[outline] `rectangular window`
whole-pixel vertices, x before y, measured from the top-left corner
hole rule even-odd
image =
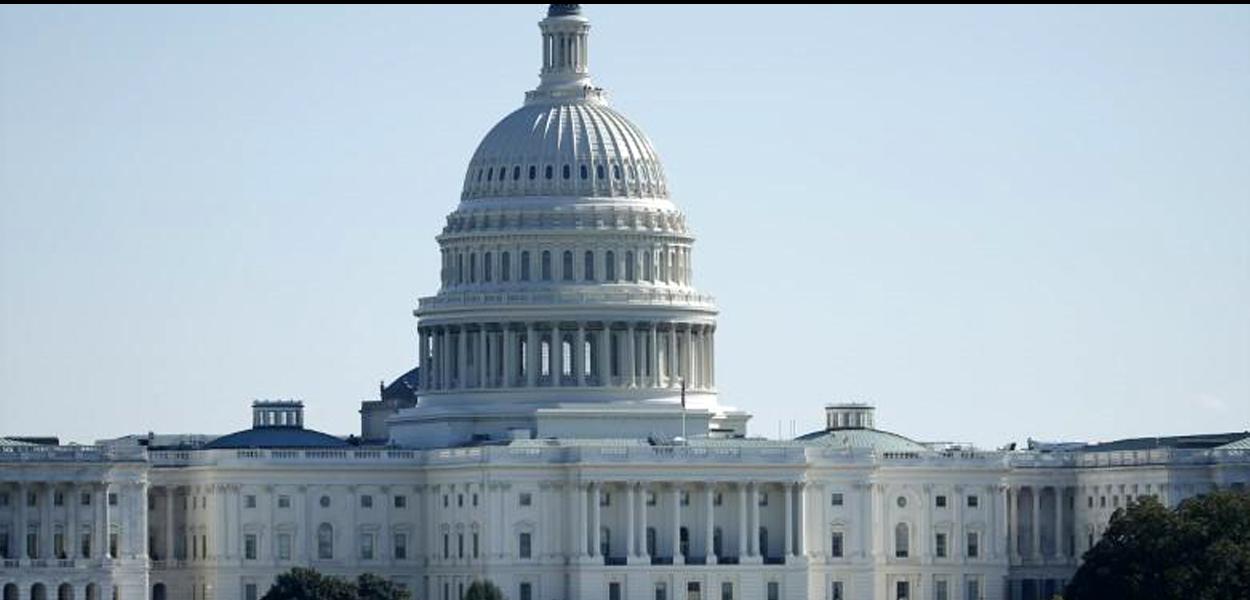
[[[286,495],[278,495],[277,505],[279,509],[289,509],[291,505],[291,501],[290,496]]]
[[[908,581],[898,581],[896,584],[896,591],[895,600],[910,600],[910,586]]]
[[[118,506],[118,493],[108,493],[108,506]]]
[[[611,497],[610,492],[604,491],[600,493],[599,505],[602,507],[607,507],[611,505]]]
[[[393,507],[397,509],[402,509],[407,507],[406,499],[407,500],[405,495],[397,495],[393,497]]]
[[[64,496],[62,492],[56,491],[53,495],[53,505],[58,507],[64,505]],[[150,497],[150,499],[154,499],[154,497]]]
[[[701,586],[700,582],[691,581],[687,583],[687,591],[686,600],[702,600],[701,591]]]
[[[946,558],[947,554],[947,537],[946,533],[935,533],[935,556],[939,558]]]
[[[839,558],[843,557],[843,532],[839,531],[832,532],[831,555],[832,557]]]
[[[458,544],[458,548],[457,557],[461,559],[465,558],[465,553],[464,534],[460,533],[457,538]]]
[[[766,591],[767,600],[780,600],[780,586],[779,582],[773,581],[767,582]]]
[[[767,492],[759,492],[758,506],[764,507],[768,505],[768,496]]]
[[[936,495],[935,498],[935,506],[938,508],[947,508],[947,497],[944,495]]]
[[[245,508],[252,509],[256,508],[256,495],[245,495]]]
[[[618,582],[610,582],[608,585],[608,600],[622,600],[621,588],[621,584]]]
[[[81,556],[86,557],[92,557],[91,546],[91,535],[87,533],[82,534],[80,544]]]
[[[9,534],[7,532],[0,532],[0,557],[6,558],[13,558],[10,553],[9,548],[10,543],[9,538]]]
[[[944,579],[937,579],[934,584],[934,600],[949,600],[948,582]]]
[[[531,534],[527,532],[519,533],[518,548],[518,554],[521,559],[531,559]]]
[[[374,534],[370,533],[362,533],[360,540],[360,558],[364,560],[372,560],[374,557]]]
[[[532,495],[529,493],[521,493],[519,496],[519,505],[523,507],[527,507],[532,505]]]
[[[843,582],[839,581],[833,581],[832,584],[831,596],[831,600],[844,600]]]
[[[647,506],[657,506],[657,497],[655,493],[648,491],[646,494],[646,502]]]
[[[244,585],[244,600],[257,600],[258,596],[258,586],[253,583],[249,583]]]
[[[518,592],[519,600],[532,600],[533,597],[532,592],[532,583],[527,582],[520,583]]]
[[[360,498],[360,504],[361,508],[373,508],[373,499],[371,495],[362,495]]]
[[[479,533],[475,531],[472,535],[472,557],[475,559],[479,558]]]
[[[60,559],[66,558],[64,533],[55,533],[53,540],[53,548],[54,556]]]
[[[406,534],[402,533],[395,533],[393,539],[393,555],[396,560],[404,560],[408,557],[406,552],[407,544]]]
[[[667,600],[667,588],[666,584],[662,582],[655,583],[654,594],[654,600]]]
[[[976,578],[968,578],[965,584],[966,596],[966,600],[982,600],[980,588],[981,588],[980,580]]]
[[[110,533],[109,538],[109,557],[116,559],[119,555],[119,537],[117,533]]]
[[[291,558],[292,539],[290,533],[279,533],[277,536],[277,558],[280,560],[290,560]]]
[[[690,495],[688,491],[680,491],[680,506],[689,506],[690,502]]]
[[[836,492],[831,495],[831,505],[837,507],[843,506],[844,502],[844,498],[843,493]]]
[[[244,558],[247,560],[256,560],[257,556],[257,536],[254,534],[245,534],[244,539]]]
[[[734,600],[733,587],[733,582],[722,582],[721,589],[721,600]]]
[[[967,504],[966,502],[967,507],[972,508],[977,508],[979,505],[979,497],[975,495],[969,495],[967,498]]]
[[[967,554],[968,558],[977,558],[979,555],[979,535],[975,532],[967,532]]]
[[[80,499],[80,506],[91,506],[91,495],[88,491],[87,493],[82,493]]]
[[[443,559],[450,559],[449,546],[449,534],[444,533],[443,538]]]

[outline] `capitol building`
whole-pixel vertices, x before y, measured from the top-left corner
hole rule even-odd
[[[39,438],[0,437],[0,600],[257,600],[280,574],[298,565],[345,577],[370,572],[402,584],[419,600],[459,600],[474,580],[490,579],[512,600],[1049,600],[1069,579],[1116,509],[1149,495],[1172,507],[1187,497],[1250,483],[1250,432],[988,449],[913,440],[877,421],[869,404],[825,405],[824,428],[786,441],[747,436],[748,408],[724,405],[717,396],[717,308],[714,298],[694,285],[694,234],[671,194],[658,153],[640,127],[613,108],[588,74],[590,23],[580,5],[555,4],[541,21],[541,77],[522,105],[489,130],[468,163],[461,196],[436,240],[441,258],[438,291],[417,304],[414,367],[361,406],[360,431],[346,438],[324,433],[305,421],[300,401],[258,401],[241,431],[225,435],[141,434],[79,447]]]

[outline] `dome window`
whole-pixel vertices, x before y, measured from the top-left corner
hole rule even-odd
[[[499,172],[499,181],[504,181],[506,177],[506,168],[507,167],[501,166]]]
[[[563,252],[562,259],[562,279],[565,281],[574,281],[574,266],[573,253],[567,250]]]
[[[504,282],[510,281],[511,275],[511,269],[510,252],[505,251],[501,253],[500,262],[500,280]]]
[[[536,166],[531,165],[529,168],[529,179],[532,180],[536,179]]]
[[[513,173],[513,180],[515,181],[520,179],[521,169],[522,168],[518,165],[519,166],[514,166]]]
[[[588,179],[588,169],[586,165],[580,165],[580,179],[584,180]]]
[[[562,170],[562,177],[566,180],[570,179],[571,173],[571,169],[569,164],[564,164]]]
[[[483,174],[482,169],[479,168],[477,172],[476,181],[480,183],[482,179]]]
[[[521,255],[520,274],[520,281],[529,281],[531,269],[530,264],[530,255],[529,251],[522,251]]]
[[[586,251],[584,258],[584,279],[587,281],[594,281],[595,276],[594,271],[595,262],[594,259],[594,253],[591,251]]]
[[[550,251],[543,251],[541,258],[541,276],[543,281],[552,281],[552,259]]]
[[[547,165],[545,169],[545,178],[549,180],[553,178],[553,168],[551,165]]]
[[[486,178],[487,182],[488,182],[492,181],[493,177],[493,169],[487,169],[486,172]]]
[[[603,165],[596,165],[596,179],[605,179],[605,174]]]
[[[619,165],[613,165],[613,178],[617,180],[621,179],[621,173]]]

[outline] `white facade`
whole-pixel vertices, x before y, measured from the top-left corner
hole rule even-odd
[[[421,600],[456,600],[474,579],[491,579],[514,600],[870,599],[875,600],[1047,598],[1074,572],[1080,555],[1096,541],[1114,509],[1149,494],[1173,506],[1186,497],[1250,481],[1250,434],[1225,434],[1173,443],[1167,439],[994,451],[927,445],[875,428],[871,406],[828,406],[825,430],[785,441],[744,438],[747,413],[719,404],[716,393],[716,304],[693,285],[692,233],[671,198],[658,155],[640,129],[611,108],[588,76],[589,23],[577,5],[552,5],[541,25],[543,54],[540,85],[486,136],[471,160],[459,204],[438,239],[442,260],[439,291],[418,305],[418,368],[405,382],[412,396],[385,397],[362,407],[362,443],[354,444],[306,429],[300,403],[256,403],[250,428],[203,444],[202,438],[128,438],[86,448],[17,443],[0,445],[0,600],[51,598],[246,600],[260,597],[278,574],[298,565],[348,577],[369,571],[403,583]]]

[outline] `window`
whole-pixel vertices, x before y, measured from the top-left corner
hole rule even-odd
[[[588,169],[586,165],[580,165],[580,178],[584,180],[588,178],[589,172],[588,174]]]
[[[905,508],[907,505],[907,499],[903,496],[899,496],[896,501],[896,503],[899,508]]]
[[[532,600],[532,583],[527,582],[520,583],[518,592],[519,600]]]
[[[523,532],[519,534],[518,545],[518,554],[521,559],[531,559],[531,534],[527,532]]]
[[[594,254],[591,250],[584,253],[584,281],[594,281],[595,277],[594,274]]]
[[[721,492],[715,492],[713,498],[713,506],[721,506],[723,503],[723,497]]]
[[[322,508],[327,508],[331,505],[331,501],[329,496],[324,495],[320,497],[319,503]]]
[[[551,281],[552,277],[552,260],[550,251],[543,251],[541,257],[541,276],[543,281]]]
[[[654,595],[654,600],[667,600],[667,588],[666,583],[662,582],[658,582],[655,584]]]
[[[450,559],[449,544],[449,534],[445,533],[443,535],[443,559]]]
[[[630,282],[637,282],[635,267],[634,253],[631,251],[627,251],[625,255],[625,279]]]
[[[761,556],[768,556],[768,531],[766,527],[760,527],[758,530],[758,551]]]
[[[647,506],[657,506],[657,497],[655,493],[647,490],[646,495],[646,502]]]
[[[370,495],[361,495],[360,498],[360,504],[361,508],[373,508],[373,497]]]
[[[573,252],[565,250],[562,255],[562,279],[565,281],[574,281],[573,264]]]
[[[360,558],[364,560],[372,560],[374,557],[374,534],[370,533],[362,533],[360,537]]]
[[[475,559],[479,558],[479,532],[472,532],[472,557]]]
[[[564,164],[562,170],[562,178],[566,180],[570,179],[571,173],[570,165]]]
[[[831,543],[831,556],[837,558],[843,557],[843,532],[839,531],[832,532]]]
[[[532,505],[532,494],[527,492],[519,493],[519,505],[523,507],[527,507]]]
[[[687,584],[687,591],[686,600],[702,600],[701,591],[701,583],[696,581],[689,581]]]
[[[683,558],[689,558],[690,542],[689,529],[683,526],[679,528],[679,552]]]
[[[780,592],[780,586],[779,582],[773,581],[767,582],[766,591],[767,600],[780,600],[781,597]]]
[[[768,496],[767,492],[759,492],[758,505],[762,507],[768,505]]]
[[[333,559],[333,529],[331,525],[327,523],[322,523],[318,528],[317,534],[318,554],[318,558],[324,560]]]
[[[608,556],[612,553],[610,552],[611,544],[611,531],[609,527],[603,526],[600,529],[600,545],[599,552],[601,556]]]
[[[836,492],[831,495],[831,505],[837,507],[843,506],[844,502],[844,498],[843,493]]]
[[[947,497],[944,495],[937,495],[935,498],[935,506],[938,508],[947,508]]]
[[[713,534],[713,554],[717,556],[723,556],[722,547],[722,542],[723,536],[721,527],[714,527]]]
[[[936,579],[934,585],[934,596],[935,600],[949,600],[948,582],[944,579]]]
[[[1105,508],[1106,506],[1106,497],[1104,496],[1100,496],[1100,508]]]
[[[484,253],[483,266],[483,280],[488,283],[493,281],[493,254],[489,252]]]
[[[536,179],[536,166],[532,165],[529,168],[528,173],[529,179],[532,180]]]
[[[291,504],[290,496],[284,495],[280,495],[277,500],[277,504],[279,509],[289,509]]]
[[[393,557],[397,560],[405,560],[407,557],[407,536],[403,533],[395,533],[393,536]]]
[[[609,282],[616,282],[616,273],[615,254],[612,250],[605,253],[605,280]]]
[[[939,558],[947,558],[947,534],[939,532],[935,534],[935,556]]]
[[[604,173],[604,169],[603,165],[596,165],[596,179],[604,179],[605,175]]]
[[[244,500],[245,508],[252,509],[256,508],[256,495],[245,495]]]
[[[461,559],[465,558],[465,553],[464,534],[460,533],[457,537],[457,557]]]
[[[896,594],[895,596],[896,600],[909,600],[909,590],[910,592],[909,582],[905,581],[896,581]]]
[[[553,178],[553,168],[550,164],[545,167],[545,178],[549,180]]]
[[[980,591],[981,585],[980,579],[976,578],[968,578],[965,583],[966,597],[967,600],[982,600]]]
[[[87,493],[82,493],[80,499],[80,506],[91,506],[91,495],[88,491]],[[185,501],[185,497],[182,499]],[[184,506],[185,508],[185,502]]]
[[[733,600],[734,596],[733,591],[733,586],[732,582],[723,582],[721,586],[721,600]]]
[[[244,585],[244,600],[257,600],[258,596],[258,588],[257,584],[253,583],[248,583]]]
[[[656,529],[653,527],[647,527],[645,533],[645,543],[647,556],[656,556],[656,545],[657,541],[656,534]]]
[[[895,554],[897,558],[907,558],[909,554],[909,530],[907,524],[903,523],[899,523],[896,527],[895,532]]]
[[[64,494],[60,491],[55,491],[53,495],[53,505],[58,507],[64,505]],[[150,495],[149,501],[154,501],[155,497]]]
[[[108,506],[118,506],[118,493],[108,493]],[[30,503],[30,506],[34,506],[34,503]]]
[[[520,278],[521,281],[529,281],[531,276],[530,255],[529,251],[521,251]]]
[[[277,545],[277,558],[280,560],[291,560],[292,538],[290,533],[278,533],[276,537]]]
[[[979,555],[979,536],[977,532],[967,532],[967,558],[977,558]]]
[[[244,534],[244,560],[256,560],[257,556],[257,538],[256,534]]]
[[[463,507],[464,505],[464,494],[458,494],[457,497],[457,506],[459,507]]]
[[[515,181],[520,179],[521,171],[521,167],[518,165],[514,166],[512,179]]]
[[[831,600],[844,600],[843,586],[843,582],[839,581],[833,581],[831,585]]]
[[[599,502],[599,506],[603,507],[607,507],[611,505],[611,497],[610,492],[604,491],[600,494]]]
[[[393,497],[393,507],[399,509],[406,508],[407,504],[405,495],[397,495]]]
[[[504,282],[510,281],[511,277],[511,269],[510,252],[505,251],[500,254],[500,280]]]
[[[967,504],[966,502],[967,507],[972,508],[977,508],[979,505],[979,497],[975,495],[969,495],[967,498]]]
[[[83,533],[81,537],[80,548],[81,552],[79,553],[84,557],[92,557],[91,536],[89,533]],[[184,556],[185,558],[185,551]]]
[[[114,532],[109,534],[109,557],[116,559],[119,555],[119,537],[118,533]]]

